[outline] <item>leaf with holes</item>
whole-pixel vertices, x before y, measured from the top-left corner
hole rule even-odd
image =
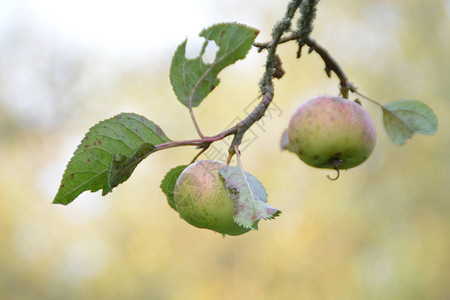
[[[112,191],[112,189],[129,178],[138,164],[150,154],[155,151],[155,145],[171,141],[158,126],[144,117],[133,113],[122,113],[114,117],[100,122],[92,127],[81,142],[67,166],[58,191],[53,203],[67,205],[83,192],[89,190],[93,192],[103,189],[103,196]]]
[[[234,221],[238,224],[246,228],[257,228],[257,222],[262,219],[272,219],[279,215],[281,211],[267,204],[267,193],[264,187],[260,181],[249,173],[245,172],[240,168],[235,166],[229,166],[219,170],[220,175],[229,194],[233,201],[234,207]]]
[[[170,80],[174,91],[179,101],[187,107],[189,107],[190,98],[194,107],[198,106],[202,101],[219,83],[217,76],[221,70],[241,59],[245,58],[259,32],[258,30],[236,23],[224,23],[214,25],[202,31],[199,36],[206,38],[200,53],[200,56],[194,59],[187,59],[185,56],[187,39],[177,49],[173,57],[170,70]],[[214,41],[219,48],[216,54],[214,61],[210,64],[204,62],[202,57],[205,52],[206,47],[210,41]]]
[[[384,105],[383,108],[383,121],[386,131],[393,142],[398,145],[402,145],[406,143],[407,139],[411,138],[414,133],[428,134],[432,135],[436,133],[438,126],[438,121],[432,109],[420,101],[414,100],[398,100]]]
[[[166,194],[169,206],[173,208],[175,210],[177,210],[174,203],[174,192],[175,186],[179,176],[188,165],[180,165],[168,171],[168,172],[163,179],[160,186],[165,195]]]

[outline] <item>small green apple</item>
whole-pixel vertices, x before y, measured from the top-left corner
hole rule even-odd
[[[201,160],[190,165],[182,172],[177,180],[174,191],[174,204],[181,217],[190,224],[199,228],[207,228],[225,235],[241,235],[251,230],[243,227],[235,222],[233,217],[234,211],[233,202],[219,174],[219,170],[228,166],[224,163],[211,160]]]
[[[327,96],[324,95],[311,98],[298,107],[291,117],[287,131],[288,143],[288,149],[298,155],[298,157],[308,165],[319,168],[340,169],[346,169],[354,167],[364,162],[370,155],[374,149],[376,138],[376,130],[372,120],[368,113],[363,109],[361,105],[353,101],[339,97]]]

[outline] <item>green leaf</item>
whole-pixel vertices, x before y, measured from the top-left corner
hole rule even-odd
[[[58,191],[53,203],[67,205],[83,192],[89,190],[93,192],[103,189],[103,196],[108,193],[115,187],[129,178],[136,167],[140,162],[155,150],[155,145],[171,141],[158,126],[144,117],[133,113],[122,113],[114,117],[100,122],[92,127],[81,142],[67,166]]]
[[[217,76],[221,70],[241,59],[245,58],[259,32],[258,30],[236,23],[224,23],[214,25],[202,31],[199,35],[206,39],[200,52],[200,56],[194,59],[187,59],[185,55],[187,39],[177,49],[173,57],[170,70],[170,80],[174,91],[179,101],[187,107],[189,107],[189,99],[192,98],[192,106],[197,107],[201,102],[219,83]],[[204,62],[202,58],[209,41],[214,41],[219,48],[216,54],[214,61],[210,64]]]
[[[398,100],[383,106],[383,121],[386,131],[393,142],[398,145],[402,145],[406,143],[406,140],[412,137],[414,133],[428,134],[432,135],[436,133],[438,126],[438,121],[432,109],[420,101],[414,100]]]
[[[246,228],[256,228],[257,222],[262,219],[271,219],[279,215],[281,211],[267,204],[267,193],[264,187],[260,181],[250,174],[244,172],[241,168],[233,166],[228,166],[219,170],[219,173],[224,182],[224,184],[234,203],[234,221],[238,224]]]
[[[182,172],[188,165],[180,165],[168,171],[168,172],[163,179],[160,186],[162,190],[167,197],[168,202],[169,206],[173,208],[176,212],[177,210],[174,203],[174,190],[176,182],[177,182],[178,178]]]
[[[125,181],[130,177],[132,173],[139,163],[149,155],[155,151],[155,145],[147,143],[143,143],[138,149],[128,157],[118,153],[113,155],[111,166],[109,171],[108,184],[104,186],[103,191],[103,196],[112,191],[112,188],[117,186]]]

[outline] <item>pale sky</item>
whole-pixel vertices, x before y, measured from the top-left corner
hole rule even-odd
[[[137,56],[168,49],[173,49],[187,37],[194,39],[203,28],[218,22],[231,21],[240,21],[255,26],[262,22],[262,17],[257,13],[270,5],[258,3],[259,1],[245,1],[231,0],[227,1],[193,0],[188,1],[182,0],[162,1],[140,0],[0,0],[0,35],[8,31],[11,26],[30,26],[56,38],[87,49],[94,49],[114,55]],[[249,9],[250,6],[257,4],[257,8]]]
[[[203,41],[198,35],[202,29],[217,23],[236,21],[261,29],[266,24],[272,24],[264,12],[273,11],[273,6],[280,9],[280,16],[284,11],[285,5],[275,1],[245,0],[188,0],[155,1],[151,0],[0,0],[0,86],[0,98],[22,126],[51,126],[56,116],[62,116],[58,109],[67,110],[64,105],[75,103],[69,96],[74,93],[83,93],[84,88],[112,83],[120,73],[120,69],[139,66],[159,65],[169,67],[171,57],[179,44],[188,38],[187,57],[197,57]],[[70,74],[70,68],[78,66],[77,59],[88,61],[88,69],[84,70],[76,86],[65,80]],[[56,91],[54,81],[59,84],[60,89]],[[270,34],[270,28],[263,31]]]

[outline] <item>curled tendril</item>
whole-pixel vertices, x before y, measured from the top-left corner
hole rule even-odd
[[[335,170],[337,171],[337,176],[334,178],[330,177],[330,175],[327,175],[327,177],[331,180],[337,180],[340,176],[340,172],[339,167],[343,164],[343,160],[341,159],[334,159],[332,162]]]

